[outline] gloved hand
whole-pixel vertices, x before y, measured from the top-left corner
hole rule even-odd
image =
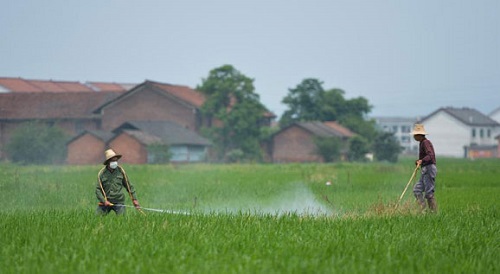
[[[133,205],[136,207],[134,208],[138,208],[136,209],[140,208],[140,204],[139,204],[138,200],[134,199],[133,201]]]
[[[105,206],[109,207],[115,205],[110,202],[106,200],[104,203],[104,207]]]

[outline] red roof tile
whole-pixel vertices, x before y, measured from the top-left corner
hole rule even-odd
[[[88,85],[92,88],[97,91],[117,91],[121,92],[126,91],[128,90],[121,85],[122,84],[115,83],[95,82],[87,82]]]
[[[25,80],[25,81],[34,86],[38,88],[43,91],[58,92],[63,92],[65,91],[64,88],[60,87],[57,83],[52,81],[34,80],[28,80],[30,81]]]
[[[204,103],[205,99],[204,95],[197,91],[186,86],[173,85],[169,84],[164,84],[155,82],[151,82],[153,86],[158,88],[165,92],[193,105],[197,107],[201,107]]]
[[[65,81],[43,80],[36,80],[17,78],[0,77],[0,90],[4,89],[8,92],[71,92],[94,91],[92,87],[76,81]],[[95,86],[96,91],[124,91],[128,90],[123,86],[129,86],[134,84],[126,84],[122,85],[115,83],[93,82],[89,82],[89,84]]]
[[[334,121],[328,121],[323,123],[325,124],[325,125],[331,128],[340,133],[344,136],[349,137],[351,137],[355,135],[352,131],[345,127],[341,125]]]
[[[85,85],[81,83],[77,82],[66,82],[58,81],[57,84],[62,87],[65,91],[72,92],[89,91],[93,91],[92,89]]]
[[[35,92],[42,91],[41,89],[37,87],[32,85],[28,82],[20,78],[0,78],[0,85],[9,91],[31,92]]]

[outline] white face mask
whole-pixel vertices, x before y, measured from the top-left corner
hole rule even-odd
[[[117,161],[113,161],[109,163],[109,167],[112,169],[116,169],[118,165],[118,162]]]

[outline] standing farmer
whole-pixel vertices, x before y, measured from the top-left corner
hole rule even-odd
[[[117,214],[125,214],[125,195],[122,190],[127,190],[134,205],[137,209],[141,209],[136,196],[135,189],[130,183],[124,169],[118,165],[118,161],[122,156],[115,153],[112,149],[105,150],[105,156],[104,167],[99,171],[96,186],[96,196],[99,201],[98,207],[96,211],[97,214],[106,215],[112,210]]]
[[[431,212],[437,212],[437,203],[434,195],[435,185],[435,179],[437,172],[435,153],[431,141],[426,138],[427,134],[422,124],[415,124],[412,134],[415,140],[419,142],[419,157],[415,164],[421,166],[421,176],[419,180],[415,185],[413,191],[416,198],[422,210],[425,210],[426,206],[424,198],[427,200],[428,206]]]

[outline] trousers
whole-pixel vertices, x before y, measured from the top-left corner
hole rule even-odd
[[[419,196],[424,195],[426,199],[429,199],[434,197],[435,185],[435,180],[437,173],[437,168],[435,164],[432,164],[421,167],[421,175],[419,180],[415,185],[413,189],[414,194],[418,197]]]

